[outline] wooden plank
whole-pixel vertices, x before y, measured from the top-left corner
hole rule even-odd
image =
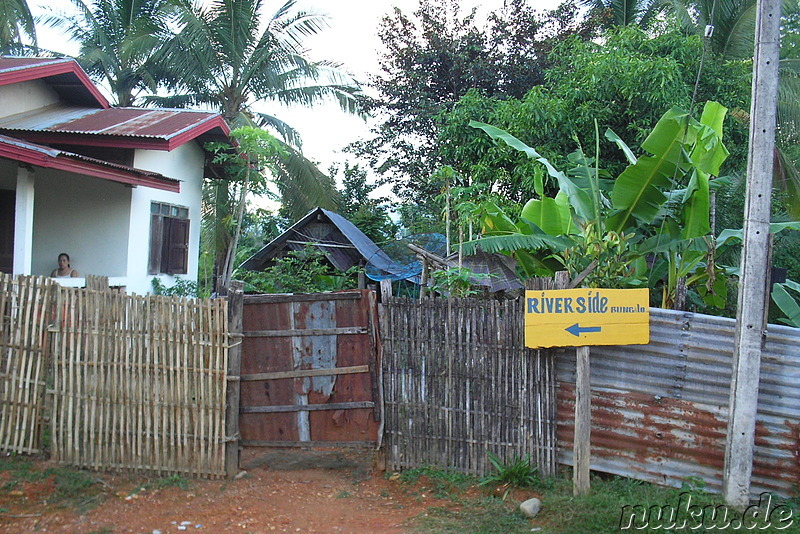
[[[573,479],[573,495],[587,495],[590,488],[589,472],[590,468],[590,446],[591,412],[590,367],[589,359],[590,347],[586,346],[577,347],[575,416],[574,425],[574,441],[573,446],[574,456]]]
[[[296,405],[261,406],[245,407],[241,408],[240,413],[244,414],[249,413],[279,413],[309,411],[332,410],[363,409],[364,408],[374,408],[374,402],[368,401],[360,402],[349,402],[322,404]]]
[[[227,394],[225,416],[225,472],[230,479],[237,474],[239,469],[239,440],[240,382],[231,382],[227,388]],[[229,324],[228,332],[237,333],[242,332],[243,305],[243,282],[231,281],[228,306]],[[239,376],[241,368],[241,343],[237,343],[228,350],[228,359],[227,372],[228,376]]]
[[[334,335],[363,334],[367,334],[368,330],[364,327],[342,327],[338,328],[299,329],[275,330],[268,330],[248,331],[242,332],[243,337],[304,337],[311,336]]]
[[[371,371],[368,365],[354,366],[323,369],[313,369],[289,371],[284,371],[264,373],[247,374],[240,377],[240,381],[247,381],[270,380],[290,378],[300,378],[304,377],[325,376],[365,373]]]
[[[300,302],[319,301],[352,300],[357,300],[363,297],[361,291],[346,291],[348,292],[326,293],[300,294],[274,294],[244,295],[244,305],[274,303]]]

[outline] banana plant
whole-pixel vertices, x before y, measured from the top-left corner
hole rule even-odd
[[[786,282],[773,284],[773,288],[771,296],[773,301],[785,316],[785,318],[777,319],[781,322],[787,325],[800,328],[800,306],[794,295],[800,295],[800,284],[791,280],[786,280]]]
[[[544,249],[541,234],[568,239],[574,247],[587,242],[587,228],[606,237],[608,243],[619,239],[636,248],[618,257],[629,263],[628,267],[642,275],[644,257],[654,259],[654,268],[665,272],[662,306],[670,307],[680,278],[694,284],[706,283],[703,293],[709,296],[708,303],[719,305],[720,299],[714,291],[721,291],[713,258],[713,239],[709,236],[710,178],[717,175],[729,154],[722,141],[722,125],[727,109],[715,102],[708,102],[699,121],[691,118],[686,111],[674,107],[662,117],[641,146],[645,153],[637,158],[626,144],[610,129],[604,136],[619,146],[630,163],[614,182],[608,199],[598,184],[599,169],[587,169],[588,158],[583,157],[583,170],[590,178],[588,186],[580,186],[536,151],[509,133],[487,124],[471,121],[470,125],[522,152],[541,163],[558,185],[558,194],[554,197],[545,196],[540,178],[535,181],[537,198],[528,202],[523,209],[520,222],[516,223],[505,217],[506,241],[518,247],[525,246],[525,239],[509,240],[515,229],[537,237],[540,246],[527,251],[534,260],[556,255],[566,264],[564,249]],[[484,225],[484,238],[469,245],[502,250],[502,241],[484,242],[487,237],[493,238],[498,235],[493,227]],[[503,217],[494,213],[488,220],[494,225]],[[520,248],[508,249],[519,257]],[[548,266],[544,261],[538,261],[537,268]],[[649,280],[651,287],[658,281],[651,276]]]

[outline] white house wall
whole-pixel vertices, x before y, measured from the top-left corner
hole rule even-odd
[[[204,154],[196,142],[188,142],[170,152],[146,150],[136,150],[133,167],[158,172],[165,176],[182,180],[180,194],[146,187],[138,187],[132,191],[130,218],[132,229],[128,249],[129,292],[142,294],[151,291],[153,275],[146,275],[149,261],[151,202],[160,202],[189,208],[190,228],[187,275],[177,275],[178,278],[196,281],[198,272],[201,217],[202,183],[204,164]],[[157,275],[168,288],[175,283],[176,277],[167,275]],[[141,273],[145,276],[133,276],[133,273]]]
[[[5,117],[38,109],[59,103],[58,94],[54,91],[42,81],[35,80],[33,81],[24,82],[8,85],[0,86],[0,117]]]
[[[131,189],[123,184],[49,169],[37,168],[33,174],[35,182],[32,275],[48,275],[57,265],[57,255],[63,251],[70,255],[72,267],[82,276],[89,274],[117,277],[127,276]]]

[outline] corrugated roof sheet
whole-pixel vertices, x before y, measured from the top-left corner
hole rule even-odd
[[[0,76],[5,72],[16,70],[29,68],[33,66],[38,66],[63,63],[74,60],[61,58],[38,58],[20,57],[0,56]]]
[[[73,107],[50,107],[33,113],[20,114],[0,120],[0,129],[8,131],[19,131],[141,137],[154,138],[168,140],[219,117],[218,113],[187,110],[124,108],[92,109]]]

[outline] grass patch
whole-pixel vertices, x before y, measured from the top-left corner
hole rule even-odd
[[[412,485],[419,483],[427,484],[432,495],[438,498],[446,499],[444,498],[454,499],[464,493],[472,486],[477,484],[476,478],[459,472],[451,471],[447,471],[432,467],[422,467],[404,471],[400,473],[400,481],[405,484]]]
[[[792,524],[779,529],[774,515],[772,527],[762,528],[762,522],[753,529],[720,528],[723,520],[712,530],[696,524],[693,530],[690,518],[683,514],[689,521],[684,529],[642,528],[642,522],[634,523],[628,531],[619,530],[623,507],[640,505],[640,510],[669,506],[679,509],[679,503],[689,497],[695,510],[708,506],[717,507],[723,504],[722,496],[707,492],[701,479],[691,479],[681,488],[667,488],[631,479],[613,476],[592,478],[591,492],[587,496],[576,497],[572,495],[571,473],[567,470],[557,477],[538,479],[531,489],[542,496],[542,511],[535,519],[526,519],[519,513],[517,503],[489,497],[459,500],[454,508],[430,508],[427,513],[411,520],[409,524],[413,532],[436,534],[457,533],[490,534],[531,532],[534,528],[548,534],[598,534],[626,532],[674,532],[686,534],[693,532],[755,532],[800,534],[800,498],[782,499],[773,496],[771,510],[783,505],[784,514],[791,510]],[[730,515],[728,519],[739,519],[741,515]],[[414,472],[406,478],[415,477]]]
[[[191,488],[191,482],[181,475],[175,474],[160,479],[153,483],[148,485],[148,489],[157,489],[159,490],[174,487],[178,488],[182,490],[187,490]]]
[[[4,484],[3,489],[12,489],[17,486],[22,482],[37,482],[45,479],[48,476],[40,470],[36,468],[33,462],[25,457],[14,455],[5,455],[0,457],[0,471],[9,472],[11,479]]]
[[[466,502],[457,511],[439,507],[429,509],[427,513],[414,519],[411,527],[413,532],[437,534],[462,534],[466,533],[477,534],[519,534],[531,532],[531,524],[511,506],[496,498],[483,498]]]
[[[532,525],[539,526],[549,534],[584,534],[588,532],[606,533],[621,532],[620,523],[623,507],[639,505],[645,508],[670,506],[678,509],[682,495],[691,497],[691,506],[703,507],[710,506],[716,507],[724,504],[721,495],[706,492],[704,484],[697,479],[690,480],[681,488],[668,488],[617,476],[607,478],[593,477],[591,483],[592,487],[589,495],[577,497],[572,495],[572,481],[566,477],[555,479],[553,488],[542,496],[543,507],[540,516],[531,521]],[[691,529],[691,522],[684,529],[635,529],[636,525],[643,526],[640,521],[630,528],[631,532],[731,532],[754,531],[743,528],[717,528],[705,530],[701,525],[695,525],[696,529]],[[760,532],[777,532],[800,534],[800,510],[789,501],[773,497],[772,509],[781,503],[793,508],[794,525],[781,531],[774,528],[754,529]],[[721,526],[724,520],[716,525]]]

